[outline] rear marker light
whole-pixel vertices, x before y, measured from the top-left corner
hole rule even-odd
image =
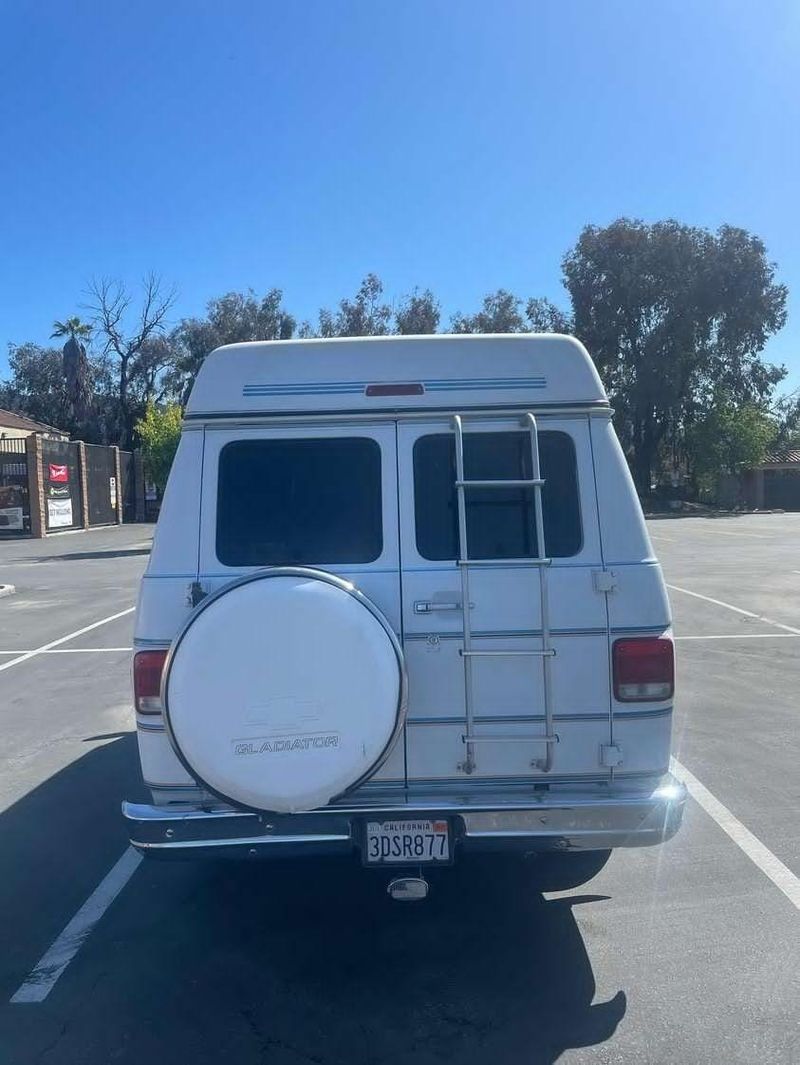
[[[412,396],[424,394],[424,386],[420,383],[398,383],[394,384],[369,384],[366,388],[366,397],[393,396]]]
[[[142,651],[135,653],[133,667],[134,695],[135,708],[138,713],[146,714],[161,713],[163,708],[160,694],[162,674],[167,655],[167,649]]]
[[[663,701],[672,697],[674,690],[674,650],[672,640],[668,638],[631,638],[617,640],[613,646],[613,674],[615,699],[622,702]]]

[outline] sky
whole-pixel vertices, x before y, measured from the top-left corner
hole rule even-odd
[[[603,225],[622,215],[653,221],[669,217],[713,229],[724,223],[745,227],[761,237],[790,291],[789,323],[767,346],[766,355],[791,370],[783,389],[800,388],[800,5],[794,0],[378,0],[57,0],[2,0],[0,27],[0,377],[8,342],[47,342],[53,320],[80,312],[91,277],[115,277],[132,286],[152,270],[179,290],[173,319],[202,313],[209,298],[232,290],[282,288],[288,308],[302,319],[354,292],[367,271],[379,273],[391,300],[419,286],[433,289],[445,315],[475,309],[484,294],[501,287],[568,306],[559,263],[586,223]]]

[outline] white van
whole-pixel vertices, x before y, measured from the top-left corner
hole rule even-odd
[[[418,897],[428,890],[421,868],[453,862],[463,851],[484,848],[605,856],[611,848],[657,844],[674,835],[681,821],[686,791],[668,772],[674,682],[669,604],[602,385],[586,350],[571,337],[542,334],[396,337],[247,343],[220,348],[207,357],[192,392],[139,600],[135,634],[134,687],[141,764],[153,804],[123,804],[134,847],[154,857],[355,852],[366,865],[404,873],[391,885],[394,897]]]

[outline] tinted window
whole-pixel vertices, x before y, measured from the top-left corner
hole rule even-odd
[[[232,566],[293,565],[332,563],[368,563],[378,558],[382,551],[381,453],[377,442],[368,438],[331,438],[327,439],[264,440],[237,441],[226,445],[220,453],[217,512],[217,555],[221,563]]]
[[[438,434],[420,437],[414,445],[415,510],[417,548],[422,557],[433,560],[450,560],[458,557],[458,539],[454,434]],[[495,489],[467,488],[466,492],[467,532],[470,559],[524,558],[537,556],[533,491],[531,487]],[[561,432],[540,432],[539,437],[540,462],[545,485],[542,492],[546,552],[549,557],[566,557],[578,553],[582,542],[575,452],[572,438]],[[532,477],[530,436],[527,432],[467,433],[464,438],[465,479],[524,479]]]

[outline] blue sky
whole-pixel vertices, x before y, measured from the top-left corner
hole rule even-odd
[[[420,284],[436,291],[447,314],[475,307],[484,293],[500,286],[565,303],[559,261],[586,222],[604,224],[623,214],[653,220],[668,217],[713,228],[727,221],[761,235],[791,292],[789,325],[769,345],[767,355],[790,366],[789,387],[800,387],[800,8],[796,1],[486,0],[251,0],[106,0],[4,0],[0,19],[0,373],[7,341],[47,340],[52,320],[77,311],[91,275],[110,275],[132,283],[153,269],[180,289],[174,317],[202,312],[208,298],[232,289],[282,287],[289,308],[304,317],[354,291],[365,272],[378,272],[392,297]]]

